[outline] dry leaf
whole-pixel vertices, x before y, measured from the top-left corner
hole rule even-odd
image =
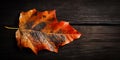
[[[56,17],[55,10],[49,11],[38,12],[36,9],[31,9],[33,10],[30,10],[26,12],[22,12],[20,13],[19,22],[19,28],[16,32],[16,38],[19,46],[22,47],[30,48],[36,55],[38,51],[41,50],[45,49],[53,52],[58,52],[59,45],[60,46],[62,46],[71,42],[75,39],[79,38],[81,35],[80,33],[71,26],[70,27],[69,22],[65,22],[65,21],[58,22]]]

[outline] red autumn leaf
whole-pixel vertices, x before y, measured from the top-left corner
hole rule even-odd
[[[71,26],[70,27],[69,23],[64,21],[58,22],[56,17],[55,10],[49,11],[38,12],[36,9],[31,9],[33,10],[30,10],[26,12],[22,12],[20,13],[19,22],[19,28],[16,32],[16,38],[19,46],[22,47],[30,48],[36,55],[38,51],[41,50],[45,49],[53,52],[58,52],[59,45],[60,46],[62,46],[71,42],[75,39],[79,38],[81,35],[80,33]]]

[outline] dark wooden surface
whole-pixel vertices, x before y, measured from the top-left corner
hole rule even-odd
[[[3,60],[7,59],[21,60],[69,60],[67,59],[72,60],[120,60],[120,4],[119,0],[58,0],[41,0],[37,1],[31,0],[23,0],[11,1],[12,0],[7,1],[5,0],[0,2],[0,38],[1,36],[0,43],[0,58],[3,58]],[[27,48],[20,49],[17,45],[16,39],[15,38],[15,34],[16,30],[9,30],[4,28],[3,26],[7,25],[8,26],[18,27],[18,23],[19,13],[22,11],[26,11],[33,8],[35,8],[39,10],[40,11],[56,9],[57,17],[60,21],[62,20],[70,22],[70,24],[80,32],[82,33],[82,34],[81,38],[76,40],[73,42],[69,44],[59,48],[59,52],[57,53],[55,53],[43,50],[44,51],[39,51],[38,55],[33,54],[33,52],[29,49],[25,49]]]

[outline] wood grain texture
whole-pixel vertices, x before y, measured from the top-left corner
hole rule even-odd
[[[40,11],[48,10],[52,10],[55,9],[57,13],[57,18],[60,20],[64,20],[68,21],[72,24],[120,24],[120,4],[119,0],[108,0],[110,1],[104,0],[97,0],[99,1],[93,0],[70,0],[72,1],[66,0],[67,1],[63,0],[58,1],[56,0],[47,0],[33,1],[25,0],[23,1],[20,0],[16,1],[9,1],[1,2],[2,6],[1,4],[1,12],[2,16],[5,16],[8,18],[12,18],[13,20],[15,19],[12,15],[16,16],[17,17],[21,11],[26,11],[30,9],[35,8],[39,10]],[[6,16],[5,14],[3,13],[6,13],[10,15]],[[10,22],[12,20],[7,20]],[[6,3],[7,4],[2,4],[2,3]],[[5,19],[4,17],[3,20],[5,20]]]
[[[1,41],[4,43],[1,43],[1,47],[3,48],[1,53],[2,55],[0,56],[5,56],[10,59],[27,59],[31,60],[38,59],[59,59],[57,60],[65,59],[76,60],[83,59],[88,60],[105,59],[118,59],[120,56],[120,46],[119,48],[120,42],[120,27],[118,26],[72,26],[82,33],[82,35],[80,39],[78,39],[71,43],[62,47],[60,47],[60,49],[58,53],[57,54],[55,53],[50,52],[46,51],[43,51],[45,50],[39,52],[37,56],[31,53],[33,52],[29,49],[22,49],[20,50],[16,45],[14,34],[15,30],[11,32],[9,30],[7,30],[7,32],[10,32],[8,35],[4,35],[3,34],[2,39],[7,40],[7,42],[5,41]],[[5,33],[6,31],[4,31],[2,32]],[[11,38],[8,40],[6,39]]]
[[[0,24],[0,38],[1,36],[0,43],[0,57],[4,59],[5,60],[11,59],[12,60],[120,60],[120,18],[120,4],[119,0],[58,0],[40,0],[36,1],[32,0],[23,0],[25,1],[19,0],[14,1],[8,0],[10,1],[4,0],[6,1],[1,2],[0,9],[1,7],[0,15],[1,13]],[[70,24],[80,32],[82,33],[82,35],[80,39],[78,39],[71,43],[60,48],[59,52],[57,54],[55,53],[49,52],[45,50],[39,52],[38,55],[34,55],[30,49],[22,48],[23,49],[18,48],[17,43],[15,38],[15,34],[16,30],[8,30],[3,27],[3,26],[7,25],[8,26],[18,26],[18,22],[19,14],[21,11],[26,11],[33,8],[35,8],[39,10],[40,11],[56,9],[57,17],[60,21],[62,20],[70,22]]]

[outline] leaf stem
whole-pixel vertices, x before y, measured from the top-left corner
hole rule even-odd
[[[19,29],[17,28],[11,27],[5,26],[4,25],[5,28],[10,29]]]

